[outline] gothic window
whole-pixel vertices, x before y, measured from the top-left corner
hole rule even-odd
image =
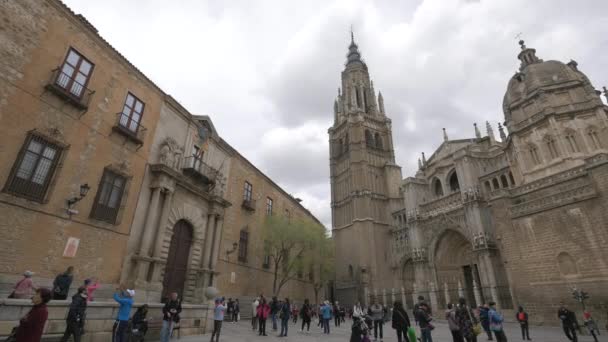
[[[367,107],[368,101],[367,96],[367,92],[365,88],[362,89],[363,97],[363,107],[367,112]]]
[[[500,178],[502,187],[504,188],[508,188],[509,186],[507,178],[505,175],[501,175]]]
[[[552,136],[548,136],[544,139],[547,147],[547,149],[552,160],[558,157],[559,155],[555,142],[555,140]]]
[[[371,147],[375,146],[374,145],[374,139],[372,134],[369,130],[365,130],[365,136],[366,146]]]
[[[484,185],[486,190],[486,192],[490,193],[492,192],[492,188],[491,185],[489,181],[485,181]]]
[[[247,262],[248,240],[249,233],[247,232],[245,227],[245,229],[244,229],[240,231],[240,235],[238,249],[238,261],[243,262]]]
[[[602,148],[602,145],[597,134],[597,131],[595,127],[589,127],[587,130],[587,134],[594,150],[596,150]]]
[[[541,162],[537,147],[535,145],[531,144],[528,149],[529,149],[530,158],[533,165],[535,166],[540,164]]]
[[[515,186],[515,181],[513,175],[511,171],[509,171],[509,174],[508,174],[510,182],[511,182],[512,186]]]
[[[25,143],[22,147],[16,160],[12,171],[5,188],[7,192],[30,199],[35,201],[42,202],[45,197],[52,178],[59,161],[62,150],[59,146],[39,136],[30,134],[26,139]]]
[[[575,131],[569,130],[567,131],[566,132],[565,137],[568,148],[571,153],[575,153],[579,152],[579,148],[576,139]]]
[[[460,190],[459,183],[459,182],[456,171],[454,170],[453,170],[449,178],[449,180],[450,188],[451,192],[456,192]]]
[[[383,148],[383,144],[382,139],[379,133],[375,133],[375,138],[374,136],[375,143],[375,147],[379,149],[381,149]]]
[[[359,92],[359,87],[354,87],[355,94],[357,107],[360,108],[361,108],[361,100]]]
[[[433,184],[433,188],[434,194],[438,197],[444,196],[443,195],[443,188],[440,180],[436,178],[435,178],[432,184]]]
[[[492,184],[494,188],[494,190],[499,189],[500,189],[500,185],[497,178],[495,178],[492,180]]]

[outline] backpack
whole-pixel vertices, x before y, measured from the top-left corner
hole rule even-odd
[[[525,313],[523,312],[519,312],[518,315],[518,319],[520,322],[524,322],[525,320]]]

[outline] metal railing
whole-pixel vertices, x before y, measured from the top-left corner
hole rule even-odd
[[[203,162],[202,158],[195,156],[185,157],[183,162],[182,170],[186,173],[196,176],[204,182],[208,184],[214,183],[218,175],[218,171],[207,164]]]
[[[117,118],[116,123],[113,129],[123,134],[135,142],[141,145],[144,141],[145,133],[147,129],[141,124],[141,116],[139,120],[133,120],[133,118],[121,112],[122,113],[117,113]]]
[[[57,68],[52,71],[51,78],[47,87],[47,89],[51,90],[56,94],[67,100],[79,108],[84,109],[88,108],[91,97],[94,92],[77,81],[72,77],[61,70],[61,68]]]

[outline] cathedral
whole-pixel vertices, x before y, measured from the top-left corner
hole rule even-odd
[[[558,325],[555,313],[561,300],[577,311],[581,307],[574,294],[583,290],[590,295],[585,304],[601,322],[605,320],[608,309],[608,143],[608,108],[601,100],[601,92],[596,90],[574,60],[567,62],[541,60],[533,49],[520,40],[519,69],[508,81],[503,101],[504,126],[499,124],[496,134],[487,122],[484,128],[473,124],[474,138],[451,140],[444,129],[443,142],[431,156],[422,155],[415,175],[403,178],[400,166],[396,164],[389,113],[385,112],[383,95],[376,92],[367,67],[353,38],[341,76],[342,85],[334,105],[334,124],[329,128],[332,230],[336,251],[335,299],[349,305],[357,301],[367,305],[373,298],[386,305],[400,299],[410,310],[419,296],[424,296],[435,312],[464,297],[473,307],[494,300],[507,318],[515,316],[514,311],[520,305],[526,307],[534,324]]]

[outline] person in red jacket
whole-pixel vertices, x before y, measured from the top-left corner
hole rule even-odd
[[[261,302],[258,307],[257,310],[258,317],[259,323],[259,335],[262,336],[267,336],[266,333],[266,321],[269,315],[271,310],[265,298],[262,298]]]
[[[44,327],[48,317],[48,313],[46,304],[51,300],[52,294],[50,290],[46,288],[38,288],[32,298],[32,301],[34,305],[30,311],[20,320],[20,323],[16,333],[16,342],[40,342],[43,334]]]

